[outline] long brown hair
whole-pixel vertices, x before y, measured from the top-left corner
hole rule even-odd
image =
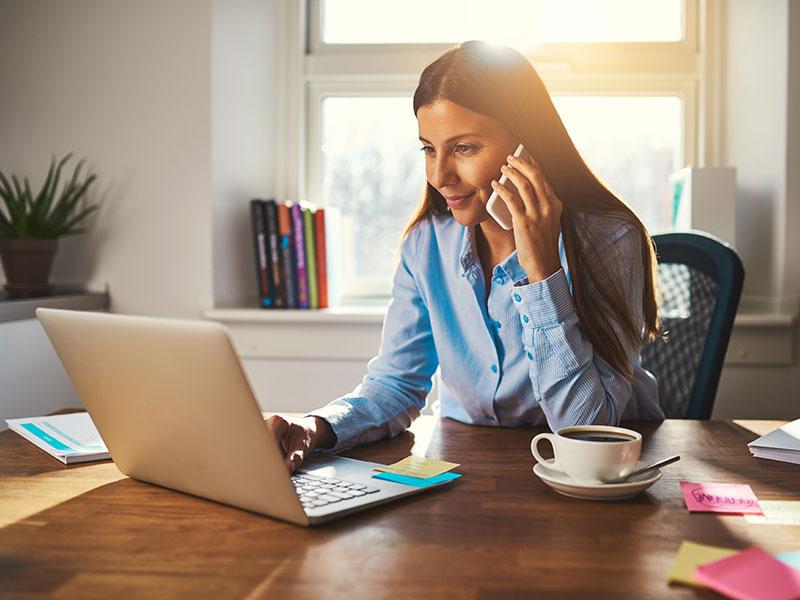
[[[563,124],[541,79],[529,61],[513,49],[472,40],[449,50],[424,69],[414,96],[413,104],[415,116],[419,108],[439,100],[448,100],[475,112],[491,117],[504,124],[515,140],[521,141],[537,162],[563,205],[561,229],[572,282],[572,290],[579,318],[595,350],[610,365],[629,379],[633,376],[627,363],[623,342],[613,327],[616,322],[627,340],[634,344],[641,343],[644,335],[651,340],[661,335],[655,274],[656,261],[652,240],[638,217],[593,174],[576,149]],[[644,287],[642,299],[643,323],[635,321],[625,302],[626,275],[620,267],[603,260],[609,240],[596,226],[592,227],[583,216],[605,216],[624,221],[637,230],[641,240],[641,257],[644,267]],[[447,214],[447,205],[440,193],[427,182],[425,192],[406,230],[405,236],[421,221],[433,215]]]

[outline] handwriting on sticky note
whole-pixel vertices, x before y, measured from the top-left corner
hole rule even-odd
[[[750,486],[745,484],[703,483],[682,482],[680,484],[688,510],[692,512],[712,512],[742,514],[763,514],[758,501]]]
[[[746,598],[754,600],[785,599],[800,597],[800,572],[757,548],[750,548],[732,556],[700,566],[696,570],[694,576],[698,581],[728,597],[735,598]]]
[[[747,522],[753,524],[796,525],[800,525],[800,501],[760,501],[759,503],[764,515],[744,515]]]
[[[672,566],[667,576],[668,581],[703,587],[701,583],[694,578],[695,569],[700,565],[718,560],[736,554],[738,550],[700,544],[688,541],[683,541],[673,560]]]
[[[460,465],[455,463],[411,455],[400,461],[384,467],[376,467],[376,471],[390,472],[411,477],[422,478],[427,478],[435,476],[448,471]]]

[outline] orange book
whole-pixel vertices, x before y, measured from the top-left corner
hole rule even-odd
[[[326,258],[325,212],[323,208],[319,207],[314,214],[315,224],[315,242],[317,271],[318,303],[318,308],[328,308],[328,288]]]

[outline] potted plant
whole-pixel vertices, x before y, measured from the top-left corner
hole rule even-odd
[[[88,215],[98,208],[97,204],[87,206],[81,202],[97,176],[93,174],[81,180],[81,172],[86,159],[79,161],[70,180],[64,183],[60,194],[57,193],[62,169],[72,156],[71,152],[57,163],[53,156],[44,184],[34,197],[28,178],[24,177],[21,183],[15,174],[9,179],[0,171],[0,235],[0,256],[7,281],[5,288],[10,298],[47,295],[53,287],[48,283],[59,237],[83,233],[80,225]]]

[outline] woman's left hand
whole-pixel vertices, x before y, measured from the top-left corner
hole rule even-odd
[[[539,167],[532,159],[529,161],[509,155],[507,165],[502,166],[501,171],[506,174],[508,181],[504,186],[493,180],[491,184],[493,188],[507,205],[512,216],[512,224],[520,267],[524,269],[530,283],[545,279],[561,268],[558,245],[562,204]],[[516,190],[509,186],[508,182],[512,183]]]

